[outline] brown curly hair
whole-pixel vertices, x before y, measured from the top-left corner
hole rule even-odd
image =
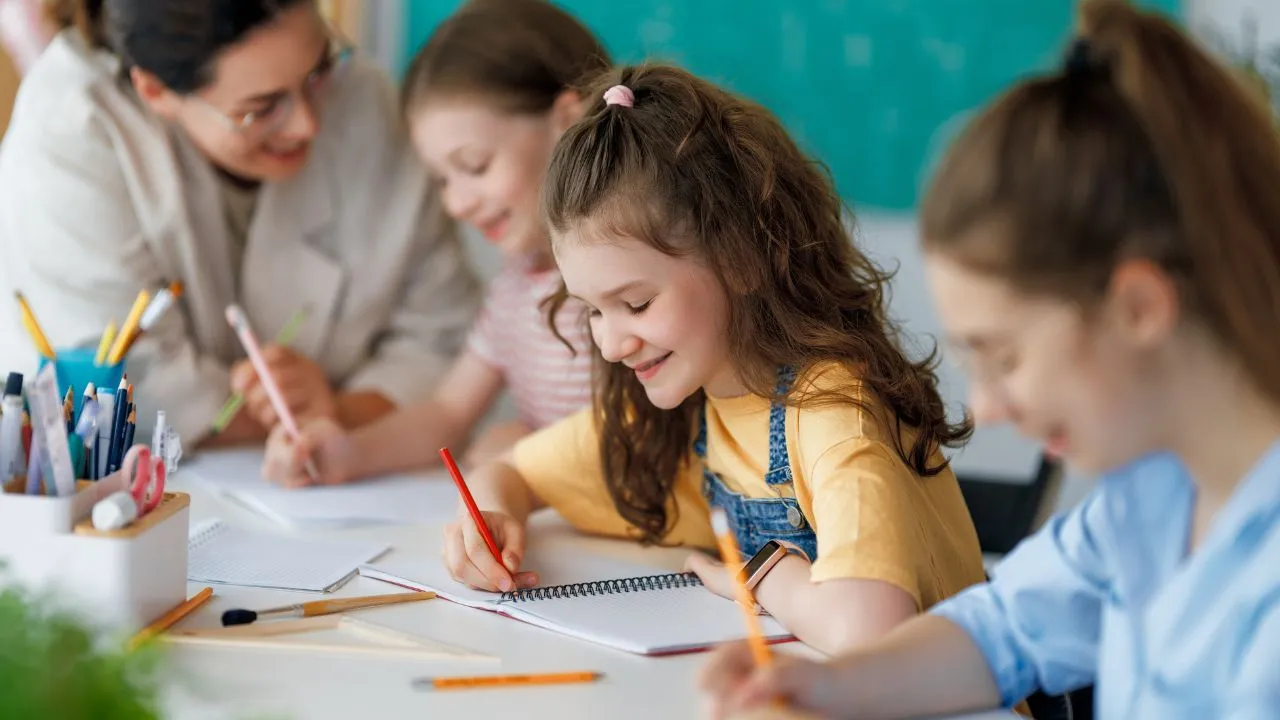
[[[936,353],[918,362],[906,357],[885,308],[888,274],[876,267],[852,242],[845,210],[824,167],[805,155],[769,111],[678,68],[657,64],[621,68],[604,74],[588,97],[598,98],[581,121],[564,135],[555,150],[543,192],[543,210],[555,239],[577,223],[607,218],[609,227],[672,255],[688,256],[707,265],[730,300],[728,342],[739,378],[751,393],[796,405],[848,403],[870,410],[854,386],[819,392],[799,381],[779,398],[775,388],[779,367],[793,368],[801,379],[819,363],[843,364],[885,407],[884,420],[893,428],[897,453],[918,475],[934,475],[946,466],[930,461],[939,445],[959,446],[972,434],[970,421],[949,424],[935,377]],[[670,412],[653,407],[632,371],[604,360],[595,348],[594,411],[601,437],[600,456],[608,488],[618,511],[650,542],[660,541],[674,524],[671,497],[681,464],[689,460],[691,441],[706,397],[700,390]],[[603,90],[621,83],[634,93],[634,107],[605,104]],[[568,298],[564,286],[546,305],[552,318]],[[914,443],[903,446],[903,425],[915,429]]]

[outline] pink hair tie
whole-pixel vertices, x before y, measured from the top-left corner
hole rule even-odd
[[[624,85],[615,85],[606,90],[603,97],[607,105],[619,105],[631,109],[634,105],[635,97],[633,91]]]

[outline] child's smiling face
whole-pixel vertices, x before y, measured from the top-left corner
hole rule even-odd
[[[728,352],[729,299],[713,272],[694,257],[668,255],[646,243],[627,236],[604,237],[587,223],[581,223],[554,240],[555,255],[568,292],[589,305],[592,336],[606,361],[627,365],[642,384],[653,405],[671,410],[702,387],[712,396],[735,396],[745,393]]]
[[[1013,424],[1022,435],[1041,442],[1047,452],[1088,473],[1106,472],[1162,447],[1168,421],[1169,355],[1175,354],[1167,308],[1157,307],[1163,300],[1150,289],[1157,280],[1141,269],[1119,273],[1106,297],[1086,313],[1078,303],[1065,298],[1021,292],[1003,279],[971,269],[937,251],[925,256],[930,285],[943,327],[969,373],[969,406],[978,425]]]
[[[515,114],[499,112],[479,97],[429,99],[413,116],[410,131],[416,149],[440,185],[445,210],[456,219],[473,225],[509,259],[548,255],[547,236],[541,219],[538,198],[553,147],[572,117],[560,118],[558,109],[542,114]]]

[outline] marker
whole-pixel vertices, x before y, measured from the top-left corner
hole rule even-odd
[[[96,385],[89,381],[81,398],[80,411],[79,415],[83,415],[86,406],[89,401],[93,399],[96,403]],[[77,416],[77,423],[79,420],[79,416]]]
[[[24,471],[26,454],[23,445],[23,423],[24,419],[22,391],[23,377],[20,373],[10,372],[6,380],[3,397],[0,401],[0,480],[7,483],[10,478]]]
[[[99,407],[98,439],[94,447],[95,461],[91,475],[92,479],[100,479],[108,474],[110,455],[115,434],[115,400],[116,394],[105,388],[99,388],[97,396]]]
[[[157,293],[146,306],[140,316],[137,329],[126,339],[121,358],[129,352],[140,337],[150,331],[161,318],[172,306],[181,295],[183,290],[182,283],[174,282]]]

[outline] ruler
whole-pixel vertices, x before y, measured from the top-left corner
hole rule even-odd
[[[58,496],[68,496],[76,493],[76,480],[68,443],[68,430],[62,411],[62,402],[59,396],[54,365],[50,362],[36,375],[33,392],[28,393],[28,401],[32,415],[33,431],[36,435],[45,458],[49,463],[54,494]]]

